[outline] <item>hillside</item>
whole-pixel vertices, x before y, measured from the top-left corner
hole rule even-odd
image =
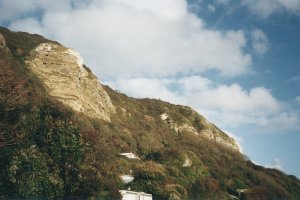
[[[78,53],[61,45],[57,42],[47,40],[41,36],[20,32],[12,32],[4,28],[0,28],[0,199],[57,199],[61,198],[84,199],[93,197],[99,199],[120,199],[119,189],[130,188],[135,191],[142,191],[153,194],[153,199],[228,199],[239,196],[238,189],[245,189],[239,199],[300,199],[300,182],[296,177],[287,175],[280,171],[255,165],[241,154],[235,141],[191,108],[152,99],[137,99],[129,97],[101,84],[88,68],[84,65]],[[131,175],[135,179],[131,182],[126,184],[122,182],[120,175]],[[118,154],[132,152],[141,159],[129,159]]]

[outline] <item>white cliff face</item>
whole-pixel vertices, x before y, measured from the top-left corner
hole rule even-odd
[[[6,47],[6,41],[3,35],[0,33],[0,48],[2,48]]]
[[[227,135],[223,132],[218,129],[212,124],[203,117],[201,117],[201,122],[203,125],[203,129],[199,131],[192,125],[189,123],[183,123],[179,124],[172,119],[168,113],[164,113],[160,115],[161,120],[165,121],[170,127],[172,129],[176,131],[177,132],[185,131],[201,136],[208,138],[210,140],[216,141],[218,143],[240,152],[240,147],[238,143],[232,138]],[[193,111],[195,115],[195,113],[197,112]]]
[[[235,140],[224,133],[218,130],[213,130],[212,128],[208,128],[208,129],[200,131],[199,135],[200,134],[201,134],[206,137],[217,142],[218,143],[233,149],[237,151],[241,152],[241,149],[239,145]]]
[[[192,162],[187,156],[183,165],[183,167],[191,167],[192,166]]]
[[[69,106],[76,111],[81,112],[93,118],[97,118],[110,121],[110,115],[116,111],[108,95],[96,77],[86,70],[83,66],[83,60],[79,54],[73,50],[65,48],[61,45],[50,43],[42,43],[32,51],[30,56],[26,62],[31,70],[38,76],[43,83],[49,95],[50,95],[60,101],[64,104]]]

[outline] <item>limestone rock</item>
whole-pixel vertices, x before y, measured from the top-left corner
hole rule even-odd
[[[170,128],[176,130],[174,131],[178,132],[178,128],[177,126],[172,119],[167,113],[164,113],[160,115],[161,119],[167,123],[170,127]]]
[[[207,120],[203,117],[200,118],[202,126],[203,126],[201,130],[198,131],[190,122],[183,123],[179,123],[173,120],[168,113],[164,113],[160,115],[160,117],[163,121],[169,125],[170,129],[174,129],[177,133],[182,131],[186,131],[194,134],[197,135],[208,138],[210,140],[216,141],[218,143],[238,151],[241,151],[239,144],[232,138],[230,137]],[[197,114],[194,110],[192,114],[197,115]]]
[[[6,41],[3,35],[0,33],[0,48],[2,48],[6,47]]]
[[[81,112],[93,118],[97,118],[110,121],[110,115],[116,111],[108,95],[96,77],[83,66],[83,60],[78,53],[61,45],[52,43],[42,43],[31,52],[31,56],[26,61],[26,62],[33,73],[37,75],[43,83],[49,95],[52,96],[64,104],[69,106],[76,111]]]
[[[124,156],[130,159],[139,159],[137,160],[141,159],[136,155],[131,152],[129,153],[121,153],[118,155]]]
[[[205,129],[207,130],[203,130],[199,133],[206,137],[217,142],[217,143],[221,144],[230,148],[241,152],[240,146],[239,145],[235,140],[224,133],[222,131],[218,130],[210,129]]]
[[[184,123],[180,125],[177,125],[177,130],[180,131],[187,131],[192,133],[196,135],[200,135],[199,134],[195,128],[194,126],[193,128],[193,126],[186,123]]]
[[[121,175],[120,177],[123,183],[127,184],[133,181],[134,179],[134,177],[130,175]]]
[[[191,167],[192,166],[192,162],[187,156],[183,165],[183,167]]]

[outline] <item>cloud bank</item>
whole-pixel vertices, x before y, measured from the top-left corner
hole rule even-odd
[[[213,70],[224,76],[236,76],[248,72],[251,64],[251,55],[244,50],[247,42],[243,31],[237,30],[218,31],[206,28],[205,23],[193,13],[189,12],[187,2],[183,0],[154,0],[150,1],[144,0],[112,0],[108,1],[100,0],[92,0],[85,4],[77,4],[72,1],[58,9],[47,8],[45,1],[38,3],[32,0],[32,6],[40,9],[43,14],[39,20],[28,17],[18,19],[8,14],[2,14],[1,19],[16,19],[10,24],[10,29],[36,32],[57,40],[80,51],[87,64],[93,68],[99,77],[137,77],[143,75],[152,76],[169,76],[178,74],[199,73]],[[25,14],[31,12],[30,6],[29,8],[19,12]],[[9,7],[8,3],[3,4],[4,8]],[[12,2],[6,0],[3,2]]]
[[[272,163],[268,165],[266,165],[267,168],[271,168],[276,169],[282,171],[284,170],[283,166],[283,162],[278,158],[275,158],[273,162],[274,163]]]
[[[252,13],[259,16],[263,18],[267,18],[274,14],[286,12],[292,14],[299,15],[300,11],[300,1],[298,0],[241,0],[237,1],[229,0],[216,0],[214,1],[218,4],[223,4],[221,5],[232,3],[236,5],[240,5],[245,7],[249,9]]]
[[[252,38],[252,48],[254,49],[255,53],[262,55],[266,53],[269,47],[269,42],[267,37],[263,31],[259,29],[254,29],[251,34]]]

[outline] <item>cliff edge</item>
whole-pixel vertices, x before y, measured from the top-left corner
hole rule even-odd
[[[50,43],[42,43],[30,52],[30,56],[25,61],[31,71],[38,76],[43,83],[49,95],[60,101],[64,104],[69,106],[76,111],[81,112],[93,118],[97,118],[110,121],[110,115],[116,111],[108,95],[98,80],[83,64],[83,60],[77,52],[71,49],[66,48],[61,45],[49,42]]]

